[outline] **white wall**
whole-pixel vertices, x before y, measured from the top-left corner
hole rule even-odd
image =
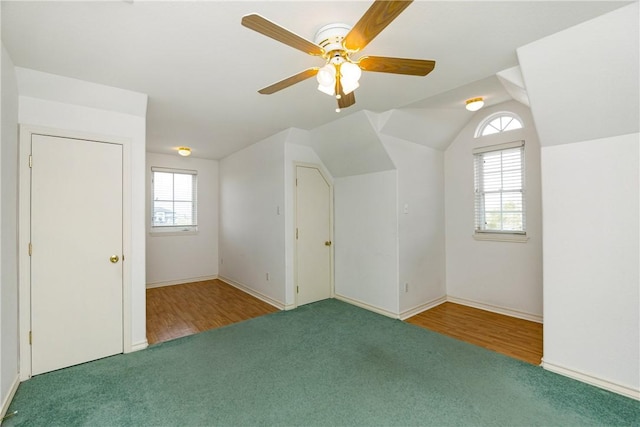
[[[399,139],[382,135],[382,140],[386,149],[397,168],[397,198],[399,253],[399,311],[402,318],[407,317],[428,308],[436,302],[441,302],[446,295],[445,282],[445,231],[444,208],[444,152]],[[408,283],[406,293],[404,287]]]
[[[218,161],[173,155],[147,153],[146,158],[146,222],[147,226],[146,243],[146,277],[147,287],[191,282],[216,278],[218,273]],[[160,167],[191,170],[197,170],[197,195],[198,229],[197,234],[173,235],[175,234],[150,233],[152,212],[151,197],[151,167]]]
[[[339,178],[334,178],[334,190],[335,292],[337,297],[388,316],[399,317],[398,268],[398,225],[397,170]]]
[[[2,45],[1,58],[1,86],[0,183],[0,338],[0,418],[4,416],[18,381],[18,284],[17,261],[17,194],[18,172],[17,166],[18,134],[17,130],[18,116],[18,89],[14,67],[11,59]]]
[[[78,100],[83,98],[83,92],[95,94],[100,93],[99,99],[105,100],[105,109],[113,104],[109,100],[121,96],[123,90],[20,68],[16,68],[20,95],[19,100],[19,123],[25,124],[104,135],[125,137],[131,139],[131,186],[130,190],[131,222],[131,253],[128,258],[131,268],[131,347],[137,349],[146,347],[145,250],[145,144],[146,125],[143,108],[146,107],[146,95],[138,94],[134,97],[138,102],[138,115],[123,113],[81,105]],[[74,104],[48,100],[44,98],[50,89],[62,98],[66,92],[70,98],[79,103]],[[32,96],[22,96],[23,91]],[[21,81],[21,77],[28,77]]]
[[[640,399],[639,346],[640,327],[639,272],[638,200],[640,188],[638,177],[639,34],[638,2],[517,49],[542,148],[542,170],[544,217],[544,367]]]
[[[462,130],[445,152],[446,265],[447,295],[463,303],[531,320],[542,321],[542,239],[540,153],[539,142],[529,109],[518,102],[513,101],[480,110]],[[524,243],[480,241],[474,240],[474,171],[472,149],[477,147],[525,139],[525,167],[527,231],[528,241]],[[474,139],[474,133],[479,123],[489,115],[499,111],[512,111],[522,118],[525,129]]]
[[[640,398],[640,270],[640,224],[640,137],[638,133],[584,142],[543,148],[542,155],[545,248],[544,253],[544,299],[545,305],[544,366],[551,369],[568,370],[569,374],[585,374],[622,387],[622,391]]]
[[[285,307],[285,217],[284,213],[285,193],[285,152],[284,145],[288,135],[287,130],[250,146],[223,159],[220,162],[219,276],[223,280],[231,282],[280,308]],[[270,279],[265,278],[268,272]]]

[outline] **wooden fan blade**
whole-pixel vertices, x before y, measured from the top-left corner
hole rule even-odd
[[[350,93],[346,95],[342,94],[340,99],[337,100],[339,108],[341,109],[349,107],[355,104],[355,97],[354,92],[350,92]]]
[[[301,72],[282,80],[269,86],[259,90],[258,92],[262,94],[272,94],[293,85],[316,75],[319,69],[318,67],[314,67],[305,70]]]
[[[367,71],[412,75],[421,76],[425,76],[435,68],[435,61],[431,60],[425,60],[387,57],[368,56],[361,58],[358,62],[358,64],[362,70]]]
[[[300,50],[311,55],[321,56],[324,52],[321,47],[276,24],[257,14],[250,14],[243,17],[241,21],[242,25],[296,49]]]
[[[343,47],[349,51],[360,51],[367,45],[407,7],[412,3],[412,0],[404,1],[392,1],[376,0],[355,25],[346,36],[343,41]]]

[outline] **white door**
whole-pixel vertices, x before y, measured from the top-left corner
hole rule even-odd
[[[296,166],[296,276],[297,306],[329,298],[331,297],[331,187],[319,170],[313,167]]]
[[[122,145],[58,137],[33,135],[31,143],[32,154],[31,185],[31,291],[32,375],[50,371],[123,352],[123,334],[122,203],[123,186]]]

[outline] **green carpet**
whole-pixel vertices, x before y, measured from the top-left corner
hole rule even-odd
[[[158,345],[135,353],[115,356],[38,376],[20,385],[9,410],[19,413],[5,422],[5,426],[33,425],[38,426],[174,426],[279,425],[283,426],[336,425],[401,425],[564,426],[611,425],[628,426],[640,424],[640,402],[560,376],[531,365],[395,320],[384,317],[335,300],[326,300],[286,312],[281,312]]]

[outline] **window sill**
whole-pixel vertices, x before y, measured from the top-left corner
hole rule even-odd
[[[474,239],[480,241],[488,241],[505,242],[522,243],[526,243],[530,238],[525,234],[494,233],[474,233],[473,236]]]
[[[166,231],[151,231],[150,230],[149,235],[154,237],[165,236],[182,236],[197,235],[199,231],[195,230],[168,230]]]

